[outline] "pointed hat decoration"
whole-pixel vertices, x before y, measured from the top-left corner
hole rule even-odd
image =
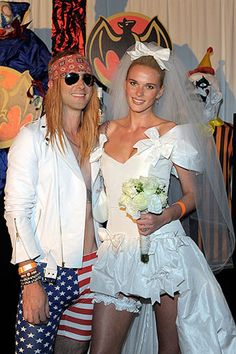
[[[210,46],[207,50],[207,51],[202,60],[196,69],[189,71],[189,76],[195,73],[205,73],[213,75],[215,75],[215,71],[212,67],[210,59],[210,56],[213,52],[213,48],[211,47]]]

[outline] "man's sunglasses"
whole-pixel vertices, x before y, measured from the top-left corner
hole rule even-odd
[[[86,73],[84,74],[72,73],[74,72],[70,73],[69,73],[64,76],[65,83],[69,86],[73,85],[79,81],[80,79],[81,78],[84,82],[86,86],[92,86],[94,82],[94,76],[90,74]]]

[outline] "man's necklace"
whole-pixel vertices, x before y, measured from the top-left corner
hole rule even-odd
[[[77,142],[72,139],[66,134],[66,136],[70,144],[75,156],[77,160],[78,164],[80,164],[80,146],[79,142]]]

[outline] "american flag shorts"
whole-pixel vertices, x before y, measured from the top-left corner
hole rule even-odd
[[[66,320],[66,324],[63,330],[63,335],[72,338],[71,333],[77,332],[78,327],[78,334],[75,339],[80,340],[89,340],[91,334],[92,304],[92,294],[89,289],[90,275],[92,267],[96,260],[96,252],[83,257],[83,267],[79,270],[74,269],[58,267],[58,274],[55,282],[42,281],[43,286],[48,295],[50,311],[50,318],[47,324],[32,325],[23,319],[22,298],[21,293],[18,307],[16,323],[16,354],[24,353],[31,354],[49,354],[53,353],[54,344],[57,333],[60,320],[65,312]],[[87,303],[90,310],[88,316],[84,319],[78,321],[78,312],[83,314],[87,307]],[[43,280],[44,269],[47,264],[39,263],[38,268]],[[77,315],[71,316],[67,313],[71,309]],[[86,339],[82,339],[85,333],[83,331],[89,332],[89,335],[85,335]],[[83,321],[85,321],[85,330],[83,327]],[[72,319],[76,317],[76,322]],[[72,325],[68,325],[71,321]],[[79,325],[75,324],[79,321]],[[73,310],[75,305],[75,312]],[[90,327],[88,325],[89,321]]]
[[[95,252],[94,253],[87,255],[83,257],[83,267],[80,269],[78,269],[78,282],[80,291],[78,300],[72,305],[65,310],[61,318],[57,334],[69,338],[80,341],[89,341],[91,338],[91,330],[92,324],[93,306],[94,306],[92,302],[93,298],[93,294],[90,290],[90,282],[92,267],[96,260],[97,256]]]

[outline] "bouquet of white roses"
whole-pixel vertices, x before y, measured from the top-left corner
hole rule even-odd
[[[156,176],[145,177],[141,176],[139,179],[132,178],[124,182],[122,186],[122,194],[119,200],[119,206],[125,209],[127,213],[134,219],[139,219],[142,212],[149,212],[157,214],[161,214],[163,210],[167,205],[167,194],[165,186]],[[150,244],[150,237],[148,236],[140,235],[141,256],[141,260],[145,263],[147,263],[149,259],[148,252]]]

